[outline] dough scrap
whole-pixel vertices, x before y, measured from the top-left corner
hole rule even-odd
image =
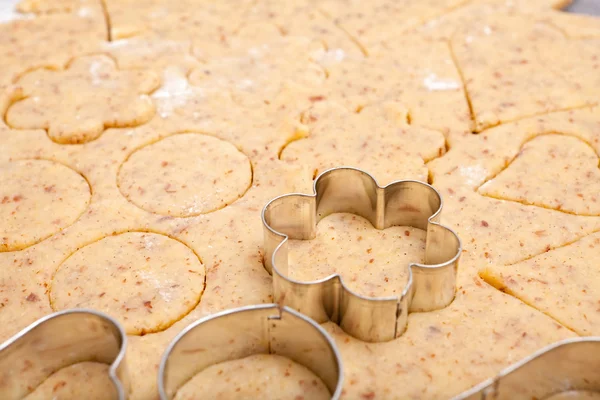
[[[406,123],[406,110],[397,104],[391,103],[364,108],[360,113],[353,113],[334,103],[317,101],[313,107],[304,118],[309,124],[309,135],[305,138],[300,137],[286,146],[281,153],[280,158],[301,165],[306,165],[318,174],[331,167],[343,165],[364,168],[377,179],[381,186],[400,179],[414,179],[426,181],[428,172],[424,162],[439,156],[445,152],[445,140],[440,132],[412,126]]]
[[[402,387],[401,397],[409,399],[428,399],[449,398],[498,373],[503,368],[529,355],[533,347],[537,349],[556,341],[575,336],[572,332],[516,299],[499,292],[483,283],[476,277],[460,286],[456,297],[452,304],[440,311],[409,314],[408,329],[399,339],[388,342],[372,344],[357,340],[345,334],[338,326],[328,323],[324,326],[333,336],[344,360],[345,378],[345,394],[350,398],[394,398],[398,395],[398,388]],[[466,348],[464,342],[472,343]]]
[[[84,177],[64,165],[49,160],[19,160],[6,163],[0,166],[0,252],[21,250],[53,235],[75,222],[87,208],[91,197],[90,188]]]
[[[392,101],[402,103],[408,110],[412,124],[431,129],[437,129],[445,134],[471,132],[472,122],[460,75],[454,64],[448,45],[442,42],[433,42],[413,37],[385,41],[372,49],[368,58],[360,57],[352,57],[343,53],[333,55],[325,53],[319,61],[327,71],[328,77],[322,95],[329,100],[338,102],[351,110],[359,110],[369,105],[384,101]]]
[[[600,215],[600,179],[599,158],[592,147],[575,137],[558,135],[545,135],[536,137],[525,144],[516,157],[502,172],[478,188],[478,193],[495,198],[515,201],[525,204],[531,204],[578,215]]]
[[[312,91],[289,83],[283,83],[279,92],[273,92],[271,101],[264,102],[262,98],[243,97],[250,104],[242,104],[235,100],[230,90],[225,90],[217,85],[212,91],[209,86],[199,87],[191,84],[179,68],[169,68],[164,72],[163,86],[153,93],[152,97],[157,109],[156,117],[149,124],[138,127],[131,133],[135,136],[148,136],[163,132],[204,132],[232,143],[248,156],[253,161],[273,159],[279,149],[292,138],[305,131],[305,126],[299,122],[301,111],[311,105]]]
[[[59,13],[70,13],[77,12],[84,15],[90,12],[90,9],[99,8],[101,7],[101,0],[20,0],[16,7],[19,12],[24,13],[46,14]]]
[[[488,128],[504,123],[524,118],[558,111],[583,107],[597,103],[597,94],[582,89],[581,78],[575,79],[571,76],[567,76],[553,68],[554,59],[564,57],[556,50],[556,44],[565,42],[564,35],[548,23],[530,23],[526,15],[512,15],[496,19],[469,24],[453,35],[451,42],[453,53],[464,80],[467,93],[475,119],[475,131],[479,132]],[[592,76],[595,72],[590,64],[584,64],[574,69],[579,75]],[[569,42],[567,46],[577,46],[577,42]],[[491,48],[495,49],[492,55],[485,51]]]
[[[313,61],[315,56],[323,50],[323,45],[311,39],[303,37],[284,37],[261,45],[244,49],[242,54],[237,57],[228,56],[211,61],[192,71],[189,77],[190,83],[204,90],[217,90],[230,89],[235,99],[243,103],[269,102],[273,101],[273,97],[282,90],[282,85],[288,81],[303,87],[314,88],[321,86],[325,80],[325,73],[321,67]]]
[[[104,238],[80,249],[63,262],[54,275],[49,293],[51,304],[56,311],[72,308],[93,308],[112,315],[122,323],[127,333],[131,335],[141,335],[166,329],[196,307],[204,290],[205,274],[204,266],[195,253],[183,244],[165,236],[152,233],[132,232]]]
[[[346,31],[369,53],[371,47],[391,38],[399,36],[405,31],[439,15],[443,14],[467,2],[469,0],[410,0],[399,2],[392,0],[376,0],[369,2],[368,8],[361,0],[327,0],[319,3],[319,8],[337,24]]]
[[[283,2],[276,0],[266,0],[255,3],[248,11],[247,20],[254,21],[262,25],[267,21],[275,25],[284,36],[302,36],[322,41],[329,51],[357,56],[363,55],[363,50],[360,45],[353,40],[350,35],[338,26],[318,8],[319,3],[314,0],[291,0]]]
[[[288,247],[288,255],[289,259],[288,276],[299,281],[312,281],[322,279],[336,273],[341,275],[346,287],[363,296],[376,297],[400,296],[408,280],[408,263],[424,262],[425,242],[425,232],[416,228],[395,226],[382,230],[376,230],[367,219],[351,214],[331,214],[320,221],[317,227],[317,237],[311,240],[290,240]],[[373,240],[364,240],[364,235],[369,235]]]
[[[141,69],[139,70],[151,69],[160,76],[165,69],[175,67],[180,69],[183,74],[187,74],[191,69],[199,65],[199,61],[192,55],[192,45],[190,40],[162,40],[158,38],[133,37],[124,39],[116,40],[106,43],[103,49],[109,55],[114,58],[120,70],[131,69]]]
[[[593,233],[575,242],[518,263],[506,266],[492,265],[480,272],[482,278],[495,287],[512,295],[551,316],[561,323],[583,336],[600,335],[600,273],[595,255],[600,247],[600,233]]]
[[[192,133],[186,133],[168,137],[134,152],[122,166],[118,178],[120,190],[133,203],[146,210],[157,214],[181,217],[186,217],[213,212],[226,206],[242,197],[252,182],[251,164],[246,156],[230,143],[210,136]]]
[[[222,0],[217,2],[208,0],[181,0],[177,1],[161,0],[105,0],[110,20],[111,38],[120,39],[138,36],[175,40],[188,39],[198,37],[211,37],[217,40],[235,33],[242,23],[247,10],[253,2],[252,0]]]
[[[88,56],[75,59],[65,71],[54,71],[46,69],[37,70],[27,74],[18,81],[24,89],[25,98],[13,104],[8,110],[6,116],[7,124],[16,129],[47,129],[48,134],[53,141],[63,144],[84,143],[95,139],[108,127],[122,127],[139,125],[149,120],[154,115],[154,106],[146,95],[159,86],[159,79],[154,73],[142,71],[117,71],[114,61],[106,56]]]
[[[443,222],[455,230],[461,239],[465,250],[462,257],[476,259],[479,264],[477,270],[487,266],[513,264],[577,240],[597,230],[600,226],[600,217],[574,215],[544,208],[489,198],[476,192],[480,186],[498,174],[517,156],[523,143],[538,136],[559,132],[564,135],[573,136],[593,145],[596,152],[600,143],[597,127],[599,122],[597,110],[573,110],[526,119],[492,128],[478,135],[470,135],[455,146],[443,157],[434,160],[428,164],[434,185],[444,198]],[[459,271],[459,281],[476,271],[467,272],[462,267]],[[533,183],[537,174],[530,172],[530,179]]]
[[[4,90],[5,86],[15,81],[26,72],[38,68],[61,69],[75,56],[96,51],[102,44],[107,36],[103,14],[96,12],[89,15],[56,14],[29,19],[20,19],[0,24],[0,52],[3,58],[3,66],[0,70],[0,89]]]
[[[327,399],[331,397],[327,388],[321,380],[309,369],[284,357],[276,355],[257,354],[242,359],[229,361],[214,365],[207,368],[196,375],[179,389],[175,397],[176,400],[197,400],[208,398],[222,400],[239,400],[251,398],[270,399],[294,399],[298,400],[309,399]]]

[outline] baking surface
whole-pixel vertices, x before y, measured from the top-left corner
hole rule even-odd
[[[573,336],[600,335],[600,199],[598,190],[600,141],[600,19],[587,15],[599,12],[596,0],[575,0],[567,13],[553,9],[566,5],[561,0],[418,0],[361,2],[353,0],[182,0],[0,0],[0,111],[0,341],[47,314],[72,307],[90,307],[109,313],[123,324],[129,336],[128,362],[134,400],[157,399],[157,367],[165,347],[184,327],[199,318],[228,308],[272,302],[271,278],[263,267],[261,209],[272,197],[291,192],[311,192],[312,178],[329,167],[347,165],[365,169],[383,185],[398,179],[428,180],[443,196],[442,222],[459,234],[463,244],[455,301],[440,311],[410,314],[405,335],[386,343],[366,343],[351,337],[331,322],[323,325],[341,350],[345,374],[343,399],[443,399],[456,395],[546,345]],[[320,221],[315,239],[290,243],[291,275],[310,281],[337,271],[355,291],[371,296],[393,295],[401,291],[407,278],[406,264],[424,258],[424,232],[405,226],[376,231],[365,219],[349,214],[334,214]],[[282,357],[258,356],[216,365],[192,378],[180,391],[179,398],[194,398],[209,387],[214,398],[313,398],[324,395],[324,387],[312,372]],[[54,372],[30,392],[28,398],[78,398],[84,386],[90,398],[106,398],[106,366],[83,362]]]

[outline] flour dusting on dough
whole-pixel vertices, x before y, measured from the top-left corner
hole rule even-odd
[[[455,90],[460,89],[461,85],[459,82],[453,80],[443,79],[439,78],[436,74],[432,73],[428,74],[423,81],[424,86],[431,91],[438,91]]]

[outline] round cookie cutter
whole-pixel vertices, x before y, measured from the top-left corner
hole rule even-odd
[[[255,354],[274,354],[286,357],[306,367],[318,376],[330,391],[332,400],[338,399],[342,391],[343,377],[343,369],[340,355],[336,346],[324,329],[312,320],[296,311],[287,307],[281,307],[276,304],[265,304],[248,306],[224,311],[201,319],[190,325],[175,338],[164,353],[159,368],[158,387],[161,400],[170,400],[175,396],[178,389],[198,373],[210,366],[223,362],[242,358]]]
[[[126,399],[129,392],[129,378],[125,361],[127,337],[123,328],[116,320],[101,312],[87,309],[72,309],[54,313],[39,319],[0,345],[0,398],[4,400],[21,399],[52,374],[62,368],[81,362],[90,361],[109,364],[109,376],[113,385],[109,390],[114,390],[114,397],[120,400]]]

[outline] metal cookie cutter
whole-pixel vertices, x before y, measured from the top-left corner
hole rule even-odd
[[[20,399],[25,396],[52,374],[60,369],[79,362],[90,361],[110,364],[109,375],[113,385],[109,390],[113,390],[115,399],[125,400],[130,389],[126,365],[124,361],[127,339],[124,329],[116,320],[98,311],[83,309],[72,309],[52,314],[38,320],[21,331],[0,346],[0,398],[4,400]]]
[[[336,346],[324,329],[304,315],[286,307],[281,308],[275,304],[263,304],[232,309],[203,318],[190,325],[179,334],[168,347],[163,356],[159,367],[158,387],[161,400],[168,400],[173,398],[178,390],[196,374],[212,365],[257,354],[277,354],[288,358],[308,368],[320,378],[330,391],[332,399],[338,399],[341,393],[343,378],[341,359]]]
[[[453,400],[502,400],[525,399],[547,399],[559,394],[575,390],[596,392],[600,393],[600,337],[567,339],[549,346],[507,368],[494,378],[487,380],[454,398]]]
[[[274,296],[278,303],[294,308],[320,323],[330,320],[336,323],[349,334],[361,340],[372,342],[392,340],[405,332],[409,312],[430,311],[442,308],[451,303],[455,295],[456,273],[461,246],[458,236],[450,229],[439,223],[442,206],[441,196],[433,187],[423,182],[408,180],[397,181],[384,187],[379,186],[371,175],[361,170],[347,167],[340,167],[325,171],[316,178],[312,195],[294,193],[278,197],[267,203],[262,212],[264,232],[265,267],[273,276]],[[288,276],[288,239],[308,240],[316,237],[316,225],[323,218],[331,214],[341,212],[352,213],[367,218],[376,229],[384,229],[393,226],[412,226],[426,231],[425,263],[410,263],[408,282],[400,296],[371,298],[357,294],[346,287],[340,275],[335,274],[319,280],[307,282],[296,281]]]

